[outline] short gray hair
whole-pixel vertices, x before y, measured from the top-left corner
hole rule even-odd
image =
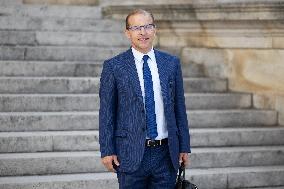
[[[136,9],[132,11],[127,15],[125,22],[126,24],[126,29],[128,29],[130,27],[128,22],[130,17],[134,15],[139,14],[147,15],[151,17],[154,24],[154,17],[152,13],[148,11],[141,9]]]

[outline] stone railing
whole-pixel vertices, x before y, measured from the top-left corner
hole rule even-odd
[[[179,4],[168,3],[166,4],[144,4],[134,5],[129,3],[129,5],[111,5],[103,8],[104,17],[118,19],[124,19],[128,12],[137,8],[141,8],[152,11],[157,21],[158,28],[157,45],[162,48],[170,50],[180,55],[184,63],[202,64],[208,77],[228,78],[229,82],[229,89],[233,91],[248,92],[254,93],[253,100],[255,108],[269,108],[279,110],[279,123],[284,125],[284,15],[284,0],[212,0],[196,1],[192,0],[185,3]]]

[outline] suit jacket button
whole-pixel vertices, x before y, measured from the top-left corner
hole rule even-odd
[[[145,113],[145,110],[143,108],[141,112],[144,113]]]
[[[146,128],[142,128],[142,131],[145,132]]]

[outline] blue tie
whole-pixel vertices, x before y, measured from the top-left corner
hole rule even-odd
[[[147,135],[150,139],[154,139],[158,136],[157,129],[156,119],[155,108],[154,94],[153,87],[152,77],[150,69],[148,65],[147,61],[149,57],[148,55],[144,55],[143,58],[144,63],[143,64],[143,75],[144,81],[145,97],[145,101],[146,117],[147,131]]]

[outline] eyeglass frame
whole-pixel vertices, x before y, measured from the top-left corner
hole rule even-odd
[[[134,31],[138,31],[137,32],[142,30],[143,27],[145,31],[149,31],[154,29],[155,27],[156,29],[156,25],[152,23],[150,24],[148,24],[140,26],[131,26],[126,29],[129,30],[136,32]],[[151,26],[152,27],[148,28],[147,27]]]

